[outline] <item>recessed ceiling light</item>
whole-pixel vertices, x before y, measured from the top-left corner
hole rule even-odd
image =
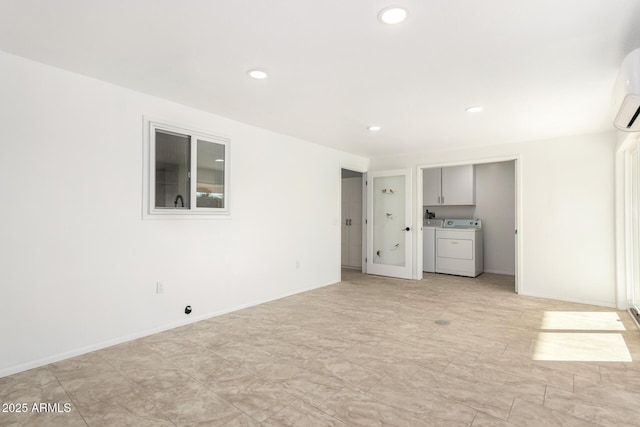
[[[266,72],[261,70],[253,69],[255,70],[250,70],[248,73],[249,76],[255,79],[266,79],[268,76]]]
[[[224,159],[218,158],[220,159],[215,159],[215,162],[224,162]]]
[[[403,8],[395,6],[391,6],[381,10],[378,15],[378,19],[382,22],[388,24],[397,24],[404,21],[407,15],[407,10]]]
[[[379,126],[369,126],[368,129],[369,131],[376,132],[381,130],[381,127]]]
[[[471,113],[475,113],[483,111],[483,107],[481,106],[470,106],[465,109],[465,111]]]

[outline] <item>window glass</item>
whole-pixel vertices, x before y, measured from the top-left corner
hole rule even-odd
[[[190,136],[160,130],[156,130],[155,135],[155,208],[190,209],[190,148],[191,144]]]
[[[225,145],[211,142],[199,139],[197,143],[197,180],[196,191],[197,199],[196,206],[199,208],[225,208]]]
[[[229,218],[230,195],[229,191],[230,171],[229,167],[230,157],[230,139],[222,136],[194,131],[182,126],[148,121],[149,133],[145,135],[145,152],[149,156],[143,167],[149,172],[145,174],[143,195],[146,200],[143,204],[143,219],[185,219],[189,217],[207,218]]]

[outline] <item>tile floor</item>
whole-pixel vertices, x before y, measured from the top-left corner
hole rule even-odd
[[[475,279],[431,274],[419,282],[389,279],[344,271],[343,282],[0,379],[0,403],[29,403],[28,413],[0,413],[0,425],[85,426],[154,426],[158,425],[275,426],[640,426],[640,332],[624,311],[515,295],[512,277],[484,274]],[[32,403],[59,403],[58,412],[32,412]],[[623,346],[611,346],[596,338],[616,338]],[[547,345],[557,335],[560,344]],[[69,413],[64,411],[63,403],[71,404]],[[437,320],[450,322],[439,326]]]

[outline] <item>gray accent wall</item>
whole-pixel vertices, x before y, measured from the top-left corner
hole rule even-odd
[[[515,275],[515,240],[514,236],[515,224],[515,161],[495,163],[481,164],[476,165],[476,203],[474,217],[482,219],[484,239],[484,271],[488,272]]]

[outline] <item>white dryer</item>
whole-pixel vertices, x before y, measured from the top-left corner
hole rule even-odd
[[[445,219],[442,227],[435,230],[436,248],[435,272],[440,273],[475,277],[483,272],[483,240],[481,220],[477,219]]]

